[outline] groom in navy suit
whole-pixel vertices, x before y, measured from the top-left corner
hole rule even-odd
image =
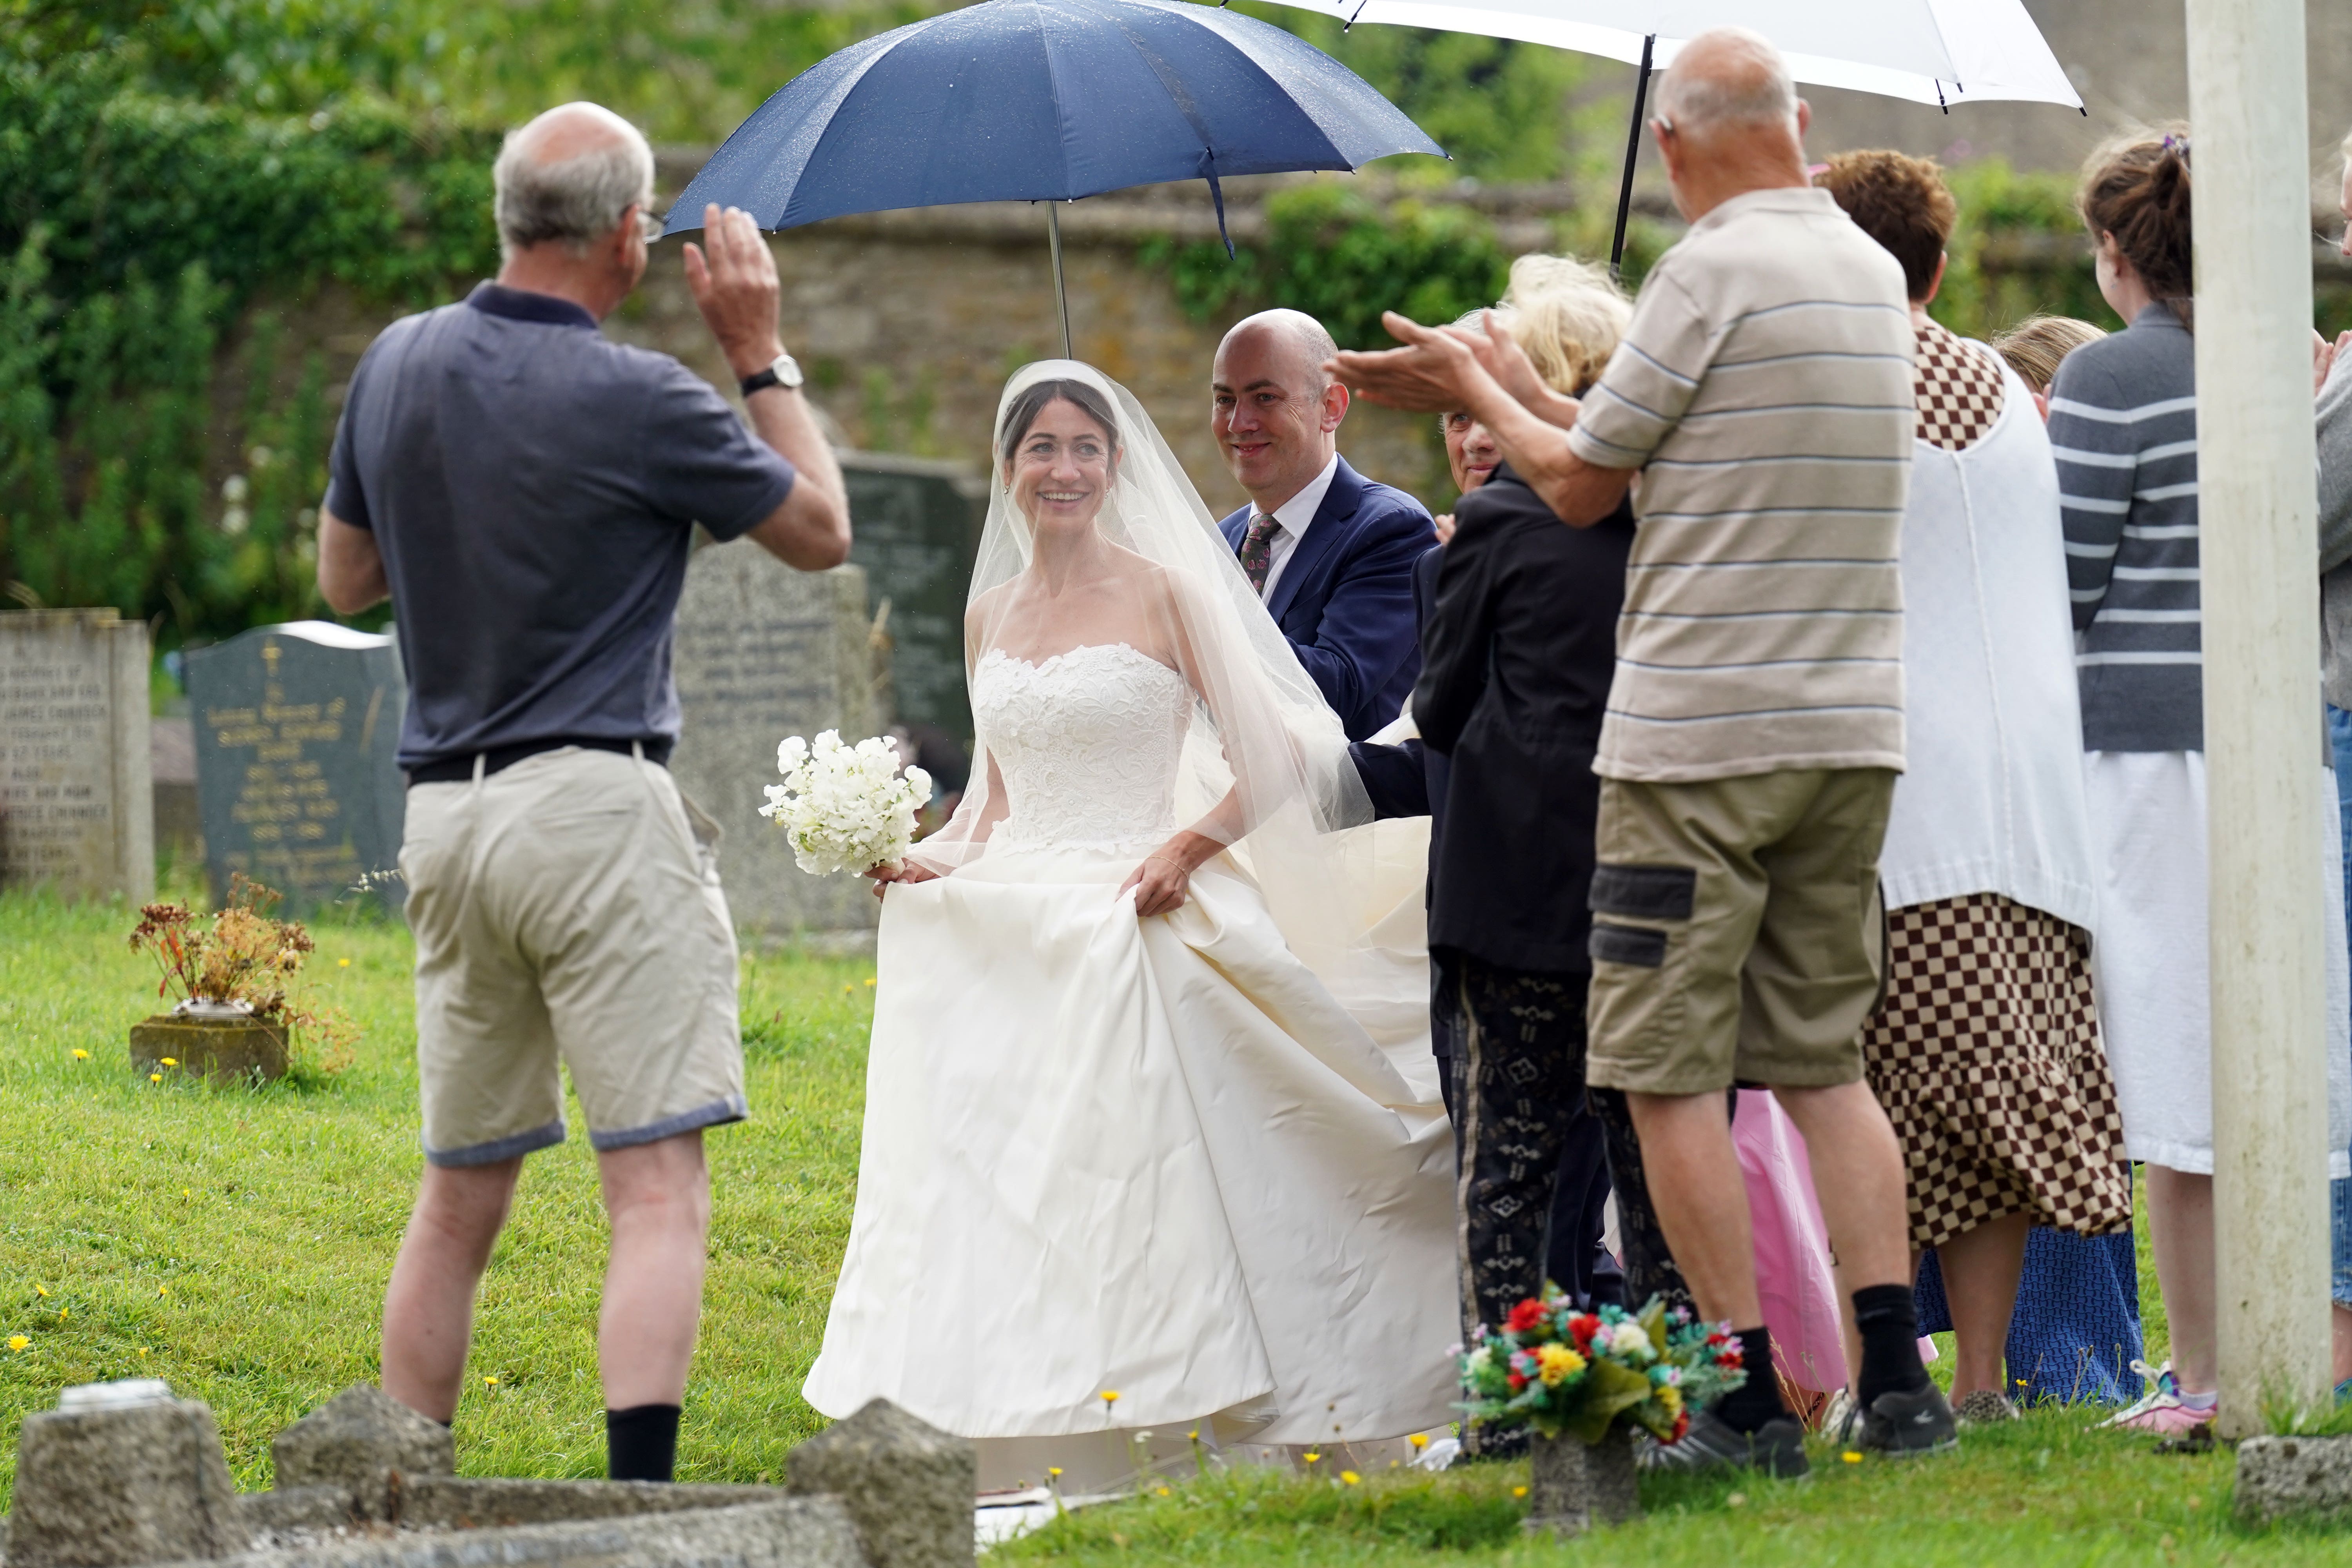
[[[1246,318],[1226,333],[1214,360],[1213,429],[1231,470],[1253,503],[1222,521],[1221,530],[1276,621],[1354,740],[1363,740],[1396,718],[1421,669],[1412,584],[1414,563],[1436,541],[1431,514],[1412,496],[1359,475],[1338,455],[1336,435],[1349,407],[1349,393],[1321,368],[1336,350],[1330,335],[1311,316],[1277,309]]]

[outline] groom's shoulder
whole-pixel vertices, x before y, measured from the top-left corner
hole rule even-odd
[[[1353,523],[1367,543],[1395,538],[1427,538],[1433,542],[1434,526],[1431,512],[1417,498],[1395,487],[1357,475],[1360,494],[1353,514]]]

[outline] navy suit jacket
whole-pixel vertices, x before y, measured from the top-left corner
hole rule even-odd
[[[1360,476],[1341,458],[1320,508],[1290,555],[1266,602],[1267,609],[1339,718],[1349,740],[1361,740],[1394,720],[1417,679],[1421,665],[1411,580],[1415,561],[1435,542],[1433,520],[1421,503],[1403,492]],[[1240,550],[1251,510],[1244,507],[1219,524],[1230,547]]]

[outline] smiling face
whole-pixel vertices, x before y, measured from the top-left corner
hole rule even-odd
[[[1439,416],[1449,467],[1456,489],[1465,494],[1484,484],[1502,459],[1500,452],[1490,433],[1465,411],[1454,411]]]
[[[1328,380],[1295,334],[1275,324],[1248,321],[1230,333],[1218,350],[1213,372],[1213,430],[1234,477],[1262,510],[1271,511],[1298,493],[1328,464],[1336,449],[1336,432],[1347,410],[1347,392]]]
[[[1109,437],[1098,422],[1069,400],[1056,397],[1041,407],[1006,461],[1006,480],[1013,503],[1039,531],[1055,531],[1089,526],[1101,509],[1113,479],[1116,456]]]

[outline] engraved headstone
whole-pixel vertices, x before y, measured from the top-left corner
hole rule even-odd
[[[782,933],[871,928],[878,907],[862,879],[811,876],[798,869],[784,833],[756,812],[766,803],[764,786],[779,783],[775,752],[784,736],[837,730],[849,743],[882,732],[890,720],[877,688],[866,574],[854,565],[814,574],[798,573],[749,541],[698,549],[689,565],[676,620],[673,666],[683,712],[683,733],[669,764],[677,783],[723,829],[716,849],[730,910],[740,927]]]
[[[373,897],[395,910],[403,900],[404,885],[394,876],[404,815],[404,783],[395,760],[405,700],[404,679],[392,638],[320,621],[259,627],[187,657],[186,676],[194,730],[206,865],[215,897],[225,897],[232,874],[240,872],[285,894],[281,915],[299,916],[327,903]]]
[[[152,898],[154,882],[153,829],[149,727],[149,644],[144,623],[122,620],[112,608],[0,612],[0,885],[47,885],[70,895],[125,894],[134,903]]]
[[[853,523],[852,562],[865,568],[874,604],[889,603],[887,633],[891,644],[892,718],[902,724],[933,727],[964,742],[972,736],[964,661],[962,626],[969,584],[985,515],[986,484],[965,464],[877,454],[841,453]]]

